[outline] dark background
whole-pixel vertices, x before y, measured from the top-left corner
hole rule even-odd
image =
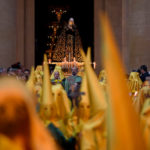
[[[69,8],[68,12],[64,15],[63,15],[61,20],[68,22],[69,18],[72,17],[74,18],[76,24],[80,34],[84,50],[86,52],[88,46],[92,47],[92,60],[94,55],[93,53],[94,41],[94,4],[93,0],[36,0],[35,3],[35,64],[37,65],[42,64],[44,51],[45,52],[48,48],[47,46],[49,31],[48,26],[50,22],[57,20],[56,16],[51,14],[50,12],[50,8],[54,6],[63,6]]]

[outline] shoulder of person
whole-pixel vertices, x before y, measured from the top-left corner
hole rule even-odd
[[[65,79],[68,79],[72,77],[73,76],[69,76]]]
[[[67,78],[63,78],[62,81],[65,81],[66,79]]]
[[[77,75],[77,77],[82,79],[82,77]]]
[[[66,78],[65,81],[72,79],[72,76],[70,76]]]
[[[50,80],[52,84],[54,82],[56,81],[53,79]]]

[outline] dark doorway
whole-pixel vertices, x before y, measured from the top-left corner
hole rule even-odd
[[[57,19],[55,15],[50,14],[50,9],[54,7],[59,7],[61,6],[66,8],[67,9],[67,13],[66,14],[62,16],[62,20],[67,22],[70,17],[73,17],[74,19],[80,34],[84,50],[86,51],[88,46],[92,47],[92,57],[94,56],[93,52],[94,40],[94,0],[68,0],[36,0],[35,3],[35,65],[37,65],[42,64],[43,56],[43,55],[49,47],[47,45],[48,41],[48,37],[50,33],[49,29],[48,27],[50,23],[56,19]]]

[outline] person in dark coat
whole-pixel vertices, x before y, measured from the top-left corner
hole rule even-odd
[[[142,82],[145,82],[147,77],[149,77],[150,75],[148,72],[147,66],[146,65],[142,65],[140,68],[140,73],[141,71],[140,79],[141,77]]]

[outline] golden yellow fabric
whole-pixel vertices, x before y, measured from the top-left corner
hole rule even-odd
[[[35,74],[38,74],[43,75],[43,66],[41,65],[39,65],[36,67]]]
[[[106,150],[106,137],[103,137],[103,133],[107,130],[104,130],[104,126],[106,127],[107,126],[102,124],[105,124],[105,113],[107,106],[107,105],[103,91],[99,84],[99,82],[96,75],[88,62],[88,57],[85,57],[85,54],[82,52],[85,63],[85,76],[83,79],[83,81],[81,89],[83,88],[83,90],[87,92],[87,95],[81,99],[81,105],[83,99],[84,105],[80,108],[83,108],[84,111],[82,112],[85,112],[84,116],[89,116],[86,121],[87,122],[84,121],[81,125],[81,130],[80,145],[81,150],[94,150],[99,149]],[[90,106],[90,111],[90,115],[88,115],[88,106]]]
[[[82,134],[81,138],[80,143],[81,150],[98,150],[96,149],[106,150],[107,148],[106,143],[107,139],[106,132],[106,128],[105,115],[102,113],[100,113],[98,114],[93,117],[87,122],[82,125],[81,136]]]
[[[148,149],[150,149],[150,139],[149,141],[150,137],[150,97],[149,97],[145,100],[141,113],[141,120],[143,132],[144,137],[147,148]]]
[[[99,73],[99,78],[98,76],[99,82],[101,86],[104,90],[105,92],[106,88],[106,83],[107,85],[106,76],[106,72],[107,71],[103,70]]]
[[[81,77],[85,76],[84,75],[84,66],[80,68],[79,67],[79,71],[77,75]]]
[[[3,78],[5,79],[0,79],[0,105],[1,107],[5,107],[5,113],[1,114],[1,117],[3,117],[6,119],[0,119],[0,126],[1,126],[5,124],[5,128],[10,128],[10,126],[6,123],[11,122],[15,125],[11,127],[11,130],[13,130],[15,135],[9,137],[15,142],[16,137],[20,137],[23,139],[22,142],[26,142],[24,146],[22,148],[24,149],[26,144],[30,146],[32,150],[43,150],[41,149],[47,150],[51,149],[52,150],[58,150],[58,147],[53,138],[46,130],[45,128],[39,119],[35,111],[34,100],[33,96],[31,95],[21,82],[18,81],[10,78]],[[19,126],[20,122],[16,120],[21,119],[23,124]],[[10,132],[7,134],[8,138],[12,133]],[[17,111],[16,108],[19,108],[17,107],[22,108]],[[25,126],[24,130],[21,126]],[[23,143],[20,143],[21,147]],[[7,118],[8,122],[4,120],[6,120]],[[0,127],[1,130],[2,128],[3,127]],[[19,133],[16,131],[20,131]]]
[[[92,61],[91,60],[91,47],[88,47],[87,54],[86,59],[87,57],[87,61],[91,66]],[[78,76],[79,76],[83,77],[85,74],[85,66],[83,66],[79,69]]]
[[[42,91],[42,85],[38,83],[36,83],[35,86],[35,93],[37,97],[39,103],[41,103]]]
[[[79,104],[78,111],[79,116],[78,117],[85,122],[89,120],[90,116],[90,101],[88,88],[87,79],[86,75],[84,75],[82,79],[82,82],[80,91],[83,92],[83,95],[81,95],[81,100]]]
[[[52,104],[53,100],[52,90],[52,86],[50,80],[50,74],[48,64],[47,57],[48,56],[44,55],[44,64],[42,65],[44,65],[43,69],[44,67],[44,72],[43,83],[42,98],[42,104],[46,105],[51,104]]]
[[[109,114],[110,118],[107,119],[109,119],[108,128],[110,129],[108,134],[109,136],[109,143],[108,148],[111,150],[138,150],[145,149],[144,141],[141,134],[139,121],[137,116],[132,105],[132,102],[129,96],[129,93],[126,81],[125,71],[124,70],[124,66],[122,65],[119,53],[118,47],[117,47],[109,21],[106,15],[101,15],[102,38],[103,39],[102,46],[103,56],[102,54],[104,61],[104,67],[107,73],[107,80],[109,88],[108,87],[109,101],[110,106],[109,109]]]
[[[56,79],[54,77],[54,73],[57,72],[59,72],[60,78],[60,80],[63,80],[65,78],[64,75],[64,74],[61,67],[60,66],[56,66],[51,76],[51,79]]]
[[[143,86],[149,86],[150,88],[150,82],[149,81],[145,81],[143,84]]]
[[[78,121],[78,117],[77,117],[75,113],[74,115],[74,110],[73,110],[67,115],[69,116],[67,116],[62,120],[58,123],[60,123],[60,128],[59,128],[62,132],[66,138],[67,139],[71,137],[74,137],[78,134],[76,133],[80,133],[80,129],[79,127],[80,123]]]
[[[34,94],[35,94],[35,80],[34,67],[32,67],[31,70],[30,76],[26,84],[27,88]]]
[[[141,113],[141,111],[143,107],[143,105],[145,101],[149,96],[150,98],[150,87],[149,86],[146,86],[142,87],[138,94],[138,95],[134,103],[134,105],[136,109],[137,112],[140,113]]]
[[[99,84],[99,82],[96,75],[91,66],[88,62],[88,60],[85,55],[83,51],[82,50],[82,54],[85,62],[85,72],[87,79],[87,83],[89,92],[90,102],[91,108],[90,106],[91,112],[91,117],[98,113],[100,111],[105,111],[107,107],[107,102],[106,104],[104,93],[101,91],[103,91]]]
[[[42,80],[43,76],[39,74],[35,74],[36,84],[42,84],[43,82],[43,78]]]
[[[41,84],[42,86],[43,78],[43,67],[41,66],[37,66],[35,72],[35,84]]]
[[[146,98],[142,108],[141,115],[145,115],[149,113],[150,113],[150,94],[149,96],[147,99]]]
[[[54,102],[54,98],[52,92],[52,88],[50,80],[50,76],[48,64],[47,57],[48,56],[44,55],[44,64],[43,62],[44,74],[43,80],[42,95],[41,103],[40,112],[40,116],[43,121],[46,122],[46,120],[50,120],[51,116],[53,118],[55,115],[56,110]]]
[[[24,149],[20,147],[22,146],[20,146],[15,142],[11,140],[3,135],[0,135],[0,150],[22,150]]]
[[[99,81],[107,80],[106,79],[106,72],[107,71],[103,70],[101,71],[100,71],[98,79],[99,79]]]
[[[142,81],[141,80],[138,72],[131,72],[128,80],[130,80],[128,82],[129,88],[131,92],[131,93],[135,93],[137,90],[137,92],[141,89],[142,85]]]
[[[54,96],[54,100],[56,105],[57,113],[59,117],[60,120],[65,118],[71,111],[71,106],[70,101],[67,96],[67,94],[61,85],[57,84],[59,85],[53,85],[52,87],[52,91]]]

